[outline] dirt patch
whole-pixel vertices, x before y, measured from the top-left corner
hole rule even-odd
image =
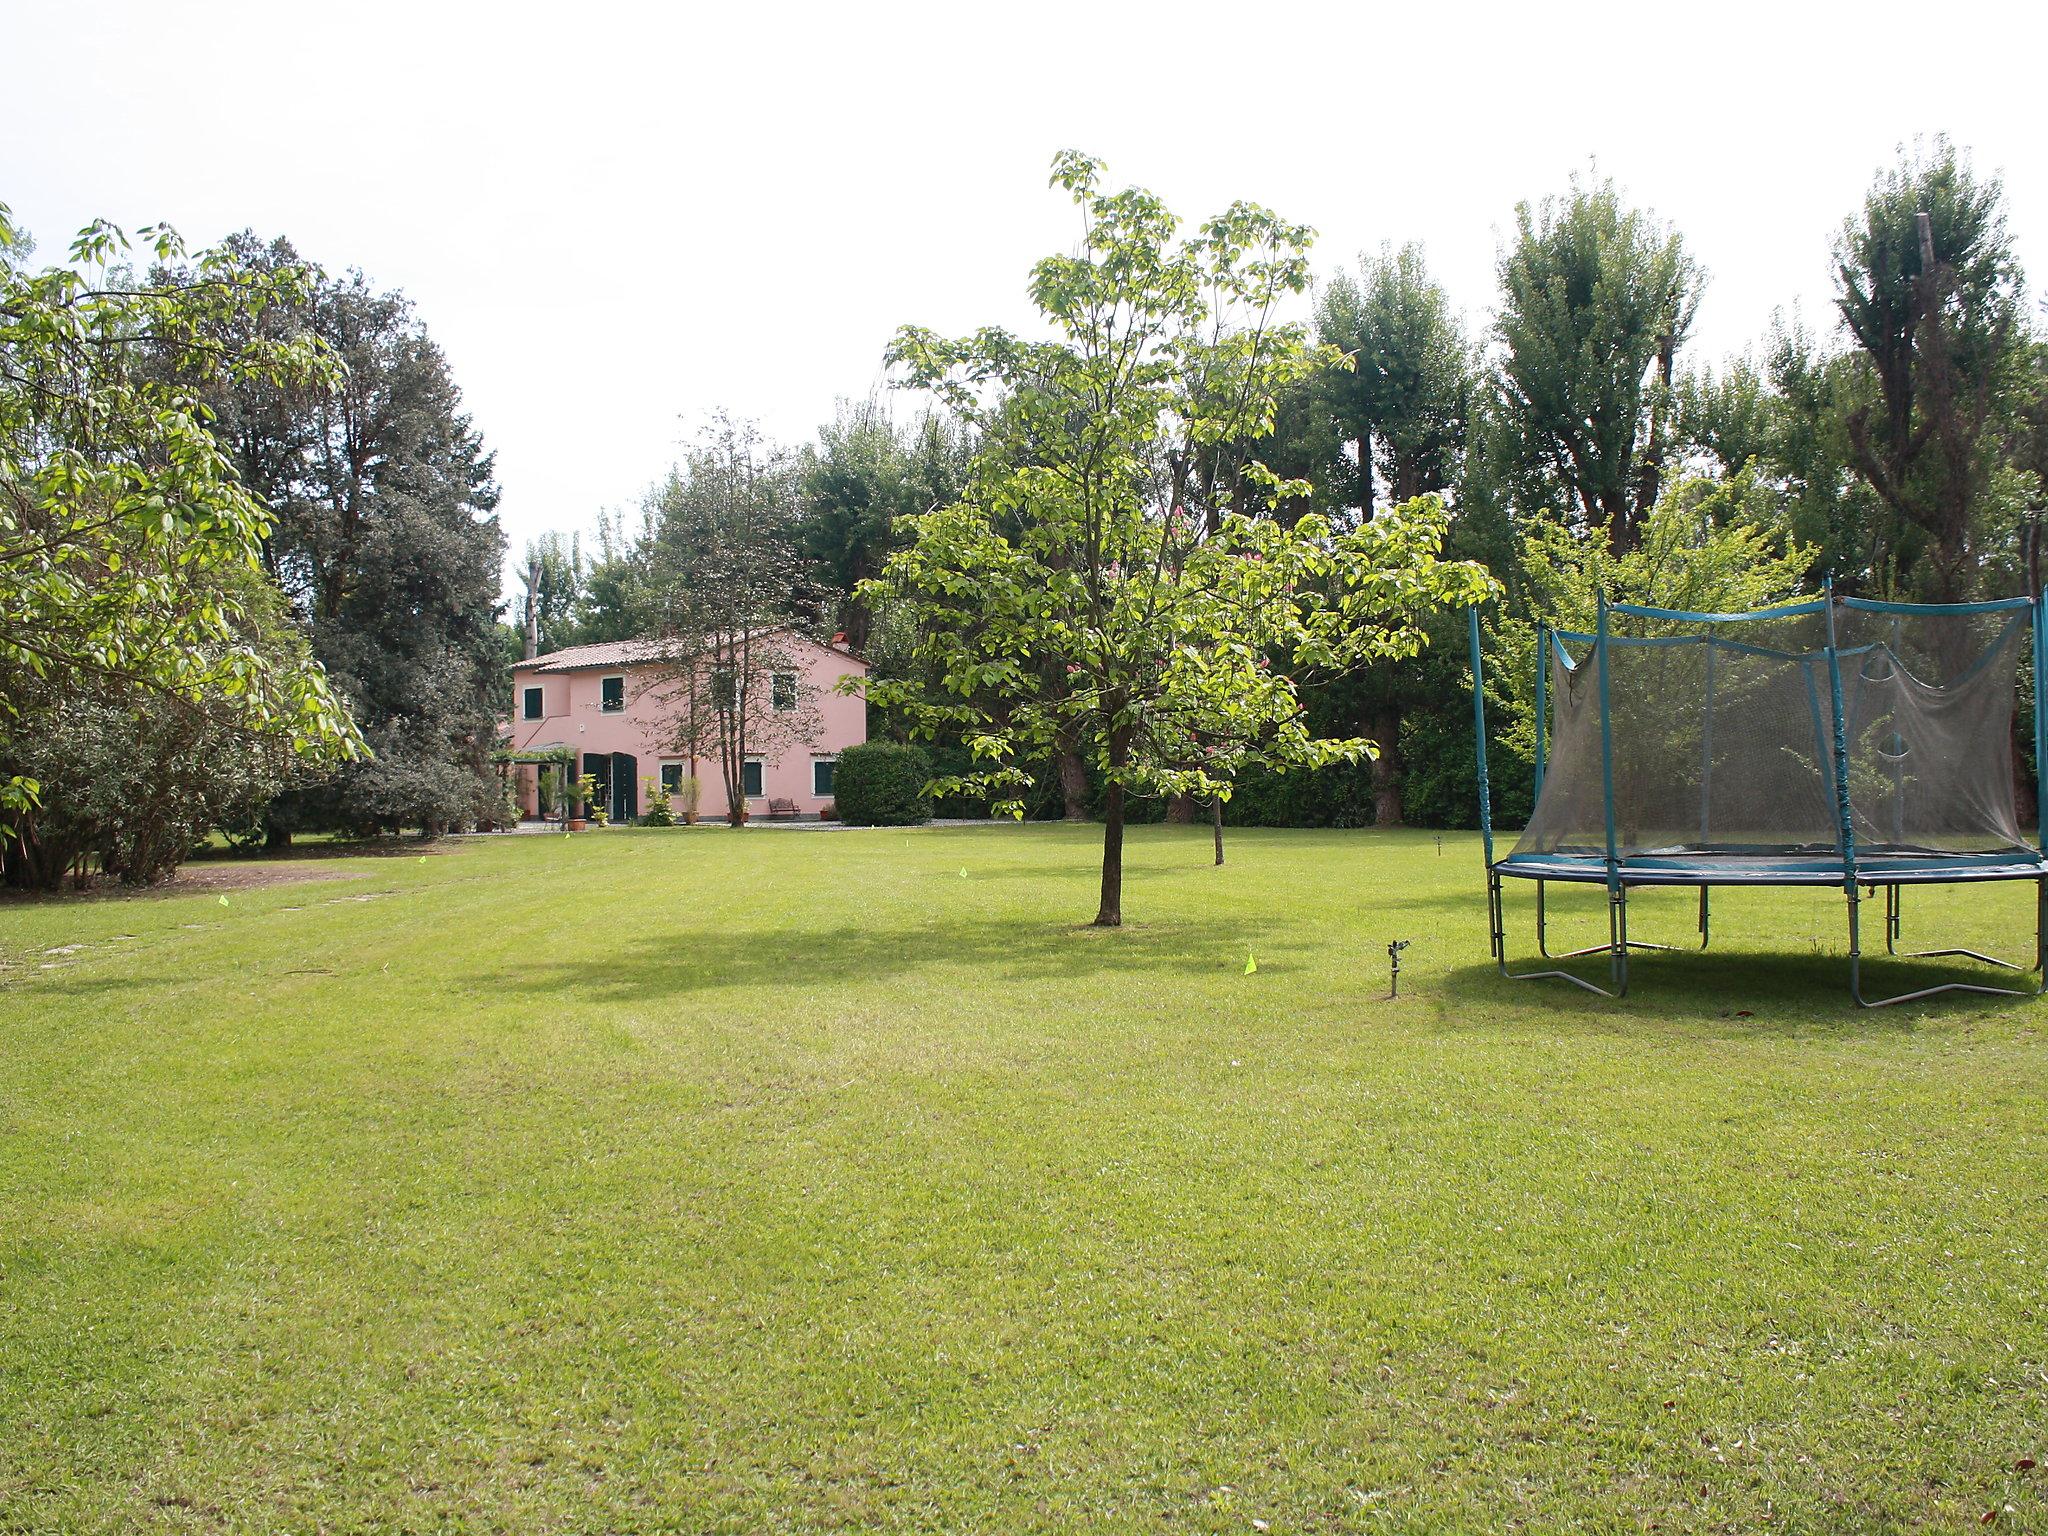
[[[14,903],[149,899],[234,890],[246,890],[284,884],[360,880],[368,877],[373,871],[333,869],[311,860],[268,860],[243,864],[201,863],[184,866],[168,880],[147,887],[130,887],[111,882],[78,889],[49,892],[8,890],[0,893],[0,902]]]

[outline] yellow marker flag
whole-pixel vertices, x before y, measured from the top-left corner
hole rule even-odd
[[[222,907],[226,907],[230,906],[229,898],[223,895],[218,898],[218,902]]]
[[[1258,967],[1255,957],[1249,954],[1244,969],[1244,974],[1249,975],[1254,974],[1258,971]]]

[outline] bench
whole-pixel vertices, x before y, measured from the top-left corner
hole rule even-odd
[[[794,819],[801,813],[793,800],[784,798],[780,799],[772,798],[768,801],[768,819]]]

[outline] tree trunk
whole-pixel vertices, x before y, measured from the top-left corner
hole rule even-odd
[[[1063,818],[1068,821],[1086,821],[1088,817],[1088,801],[1089,787],[1085,765],[1077,752],[1068,751],[1060,754],[1059,766],[1064,807]]]
[[[1355,441],[1359,460],[1360,478],[1359,509],[1362,523],[1369,523],[1375,515],[1375,494],[1371,436],[1366,434]]]
[[[1124,835],[1124,788],[1121,783],[1111,783],[1105,795],[1105,824],[1099,907],[1093,925],[1107,927],[1120,927],[1121,921],[1122,859]]]
[[[1122,864],[1125,814],[1125,790],[1119,771],[1128,763],[1130,742],[1128,730],[1112,730],[1108,753],[1109,780],[1104,799],[1105,824],[1099,909],[1094,921],[1094,926],[1121,927]]]
[[[1176,794],[1169,799],[1164,818],[1167,823],[1179,825],[1191,825],[1194,819],[1195,807],[1192,796],[1187,794]]]
[[[1377,712],[1372,722],[1372,735],[1378,750],[1371,769],[1374,795],[1374,824],[1380,826],[1402,826],[1404,816],[1403,783],[1405,766],[1399,746],[1401,712],[1397,707],[1389,706]]]
[[[1223,803],[1220,796],[1212,796],[1211,809],[1214,851],[1214,865],[1221,867],[1224,863],[1223,812]]]

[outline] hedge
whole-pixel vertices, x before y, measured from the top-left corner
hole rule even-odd
[[[848,825],[912,825],[929,819],[929,809],[922,792],[932,773],[928,755],[917,746],[876,740],[842,750],[834,773],[833,790],[838,817]]]

